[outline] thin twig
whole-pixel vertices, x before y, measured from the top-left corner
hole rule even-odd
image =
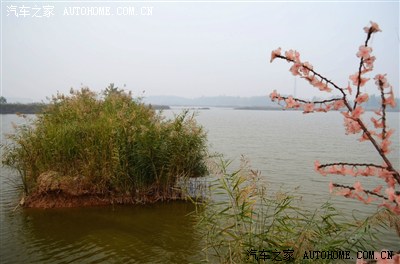
[[[383,195],[378,194],[374,192],[367,190],[362,190],[364,193],[377,196],[386,200],[388,200],[388,198]],[[336,187],[344,188],[352,190],[352,191],[356,189],[353,187],[339,184],[333,183],[333,186]]]
[[[357,92],[355,98],[356,99],[357,99],[360,93],[361,77],[362,71],[362,67],[364,63],[364,61],[363,57],[361,57],[359,67],[358,73],[358,77]],[[369,30],[368,35],[367,33],[367,38],[364,45],[366,47],[368,47],[368,42],[373,32],[372,27]],[[355,99],[354,104],[353,109],[355,109],[357,105],[357,101]]]
[[[344,166],[363,167],[373,167],[383,169],[387,169],[386,167],[370,163],[353,163],[341,162],[337,162],[335,163],[323,164],[318,166],[318,168],[323,168],[331,166],[340,165],[340,166]]]
[[[329,99],[321,101],[308,101],[296,98],[291,98],[295,101],[305,103],[319,104],[323,104],[331,102],[338,101],[342,100],[342,98],[337,98]],[[290,97],[281,96],[277,96],[272,99],[280,99],[278,98],[285,100],[289,98]]]

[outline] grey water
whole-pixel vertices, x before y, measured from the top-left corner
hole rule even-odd
[[[0,263],[155,263],[185,263],[198,260],[202,257],[200,252],[202,247],[200,234],[197,232],[195,219],[192,214],[194,206],[189,203],[175,202],[141,206],[113,206],[86,208],[44,209],[26,209],[16,208],[20,194],[18,175],[6,168],[1,168],[0,183]],[[352,177],[334,176],[322,176],[314,171],[314,161],[318,160],[322,163],[345,161],[350,162],[371,162],[382,164],[381,159],[369,142],[357,142],[358,136],[345,136],[342,116],[336,112],[312,114],[305,115],[297,111],[260,111],[213,108],[198,111],[196,119],[207,130],[210,151],[223,154],[223,158],[232,160],[231,169],[238,169],[242,155],[250,162],[252,169],[259,171],[271,191],[282,190],[301,196],[304,208],[314,210],[329,200],[341,211],[350,218],[367,216],[375,212],[377,207],[330,194],[328,185],[330,181],[351,185],[357,180]],[[396,168],[400,168],[399,128],[399,113],[388,113],[388,124],[396,131],[392,138],[392,150],[390,158]],[[389,232],[383,234],[378,246],[392,250],[399,250],[400,239]],[[1,115],[2,139],[6,133],[12,132],[11,122],[18,123],[23,122],[15,115]],[[373,177],[363,181],[363,185],[372,187],[383,183]],[[167,117],[172,117],[174,113],[179,113],[179,109],[163,111]]]

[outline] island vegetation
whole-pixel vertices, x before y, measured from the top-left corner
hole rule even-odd
[[[78,206],[117,203],[134,203],[183,198],[183,194],[176,186],[177,182],[187,178],[204,176],[207,171],[205,163],[207,158],[206,133],[196,122],[193,115],[185,111],[171,119],[166,120],[160,113],[125,91],[110,87],[99,95],[87,88],[72,90],[69,95],[58,94],[52,98],[50,104],[44,106],[41,113],[24,125],[15,126],[15,133],[8,135],[8,140],[2,145],[3,151],[2,163],[17,170],[22,180],[25,196],[21,203],[29,207],[39,207]]]

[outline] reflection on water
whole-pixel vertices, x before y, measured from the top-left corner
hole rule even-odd
[[[200,260],[201,240],[196,231],[194,219],[189,214],[195,209],[191,204],[180,202],[142,206],[124,206],[45,210],[35,209],[13,210],[18,201],[19,192],[16,188],[16,174],[2,167],[0,178],[0,263],[7,263],[147,263],[183,263]],[[241,111],[229,109],[213,109],[208,111],[201,111],[197,119],[207,129],[211,150],[224,154],[226,158],[234,159],[232,170],[239,164],[239,159],[242,154],[248,158],[253,168],[261,171],[272,190],[281,188],[290,191],[299,186],[297,193],[303,196],[304,207],[313,210],[330,199],[336,207],[348,216],[367,216],[376,210],[376,206],[368,206],[356,201],[340,197],[330,197],[328,190],[329,181],[334,180],[341,183],[353,185],[355,179],[351,177],[323,177],[313,171],[313,162],[317,159],[323,162],[345,161],[382,163],[375,150],[367,142],[359,143],[357,137],[344,135],[343,120],[340,114],[333,112],[325,114],[304,115],[300,112],[264,111]],[[388,113],[390,127],[397,129],[396,134],[392,137],[393,147],[391,158],[396,168],[400,168],[399,147],[399,113]],[[377,243],[380,247],[398,251],[399,239],[393,234],[385,233]],[[3,134],[11,130],[11,121],[18,122],[16,115],[2,115]],[[374,186],[377,182],[370,178],[363,185]],[[173,116],[173,111],[165,111],[166,116]]]
[[[28,263],[26,262],[47,263],[98,263],[102,262],[113,263],[180,263],[200,258],[199,254],[200,250],[199,239],[195,231],[195,223],[193,217],[188,214],[194,210],[193,204],[182,202],[173,202],[142,206],[117,206],[82,208],[48,209],[25,209],[16,214],[8,216],[6,220],[18,221],[13,223],[6,221],[6,225],[15,225],[13,237],[19,241],[14,241],[16,248],[6,245],[1,257],[2,263],[13,262]]]

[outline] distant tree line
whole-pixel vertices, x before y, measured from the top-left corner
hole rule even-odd
[[[15,114],[19,113],[24,114],[36,114],[41,113],[44,108],[47,105],[44,103],[30,103],[26,104],[20,103],[7,103],[7,101],[5,97],[1,96],[0,99],[0,114]],[[150,107],[156,110],[161,110],[170,109],[170,107],[165,105],[154,105],[150,104]]]
[[[7,103],[6,99],[2,96],[0,99],[0,114],[14,114],[18,113],[27,114],[33,114],[40,113],[45,105],[46,104],[40,103],[31,103],[27,104],[17,103]]]

